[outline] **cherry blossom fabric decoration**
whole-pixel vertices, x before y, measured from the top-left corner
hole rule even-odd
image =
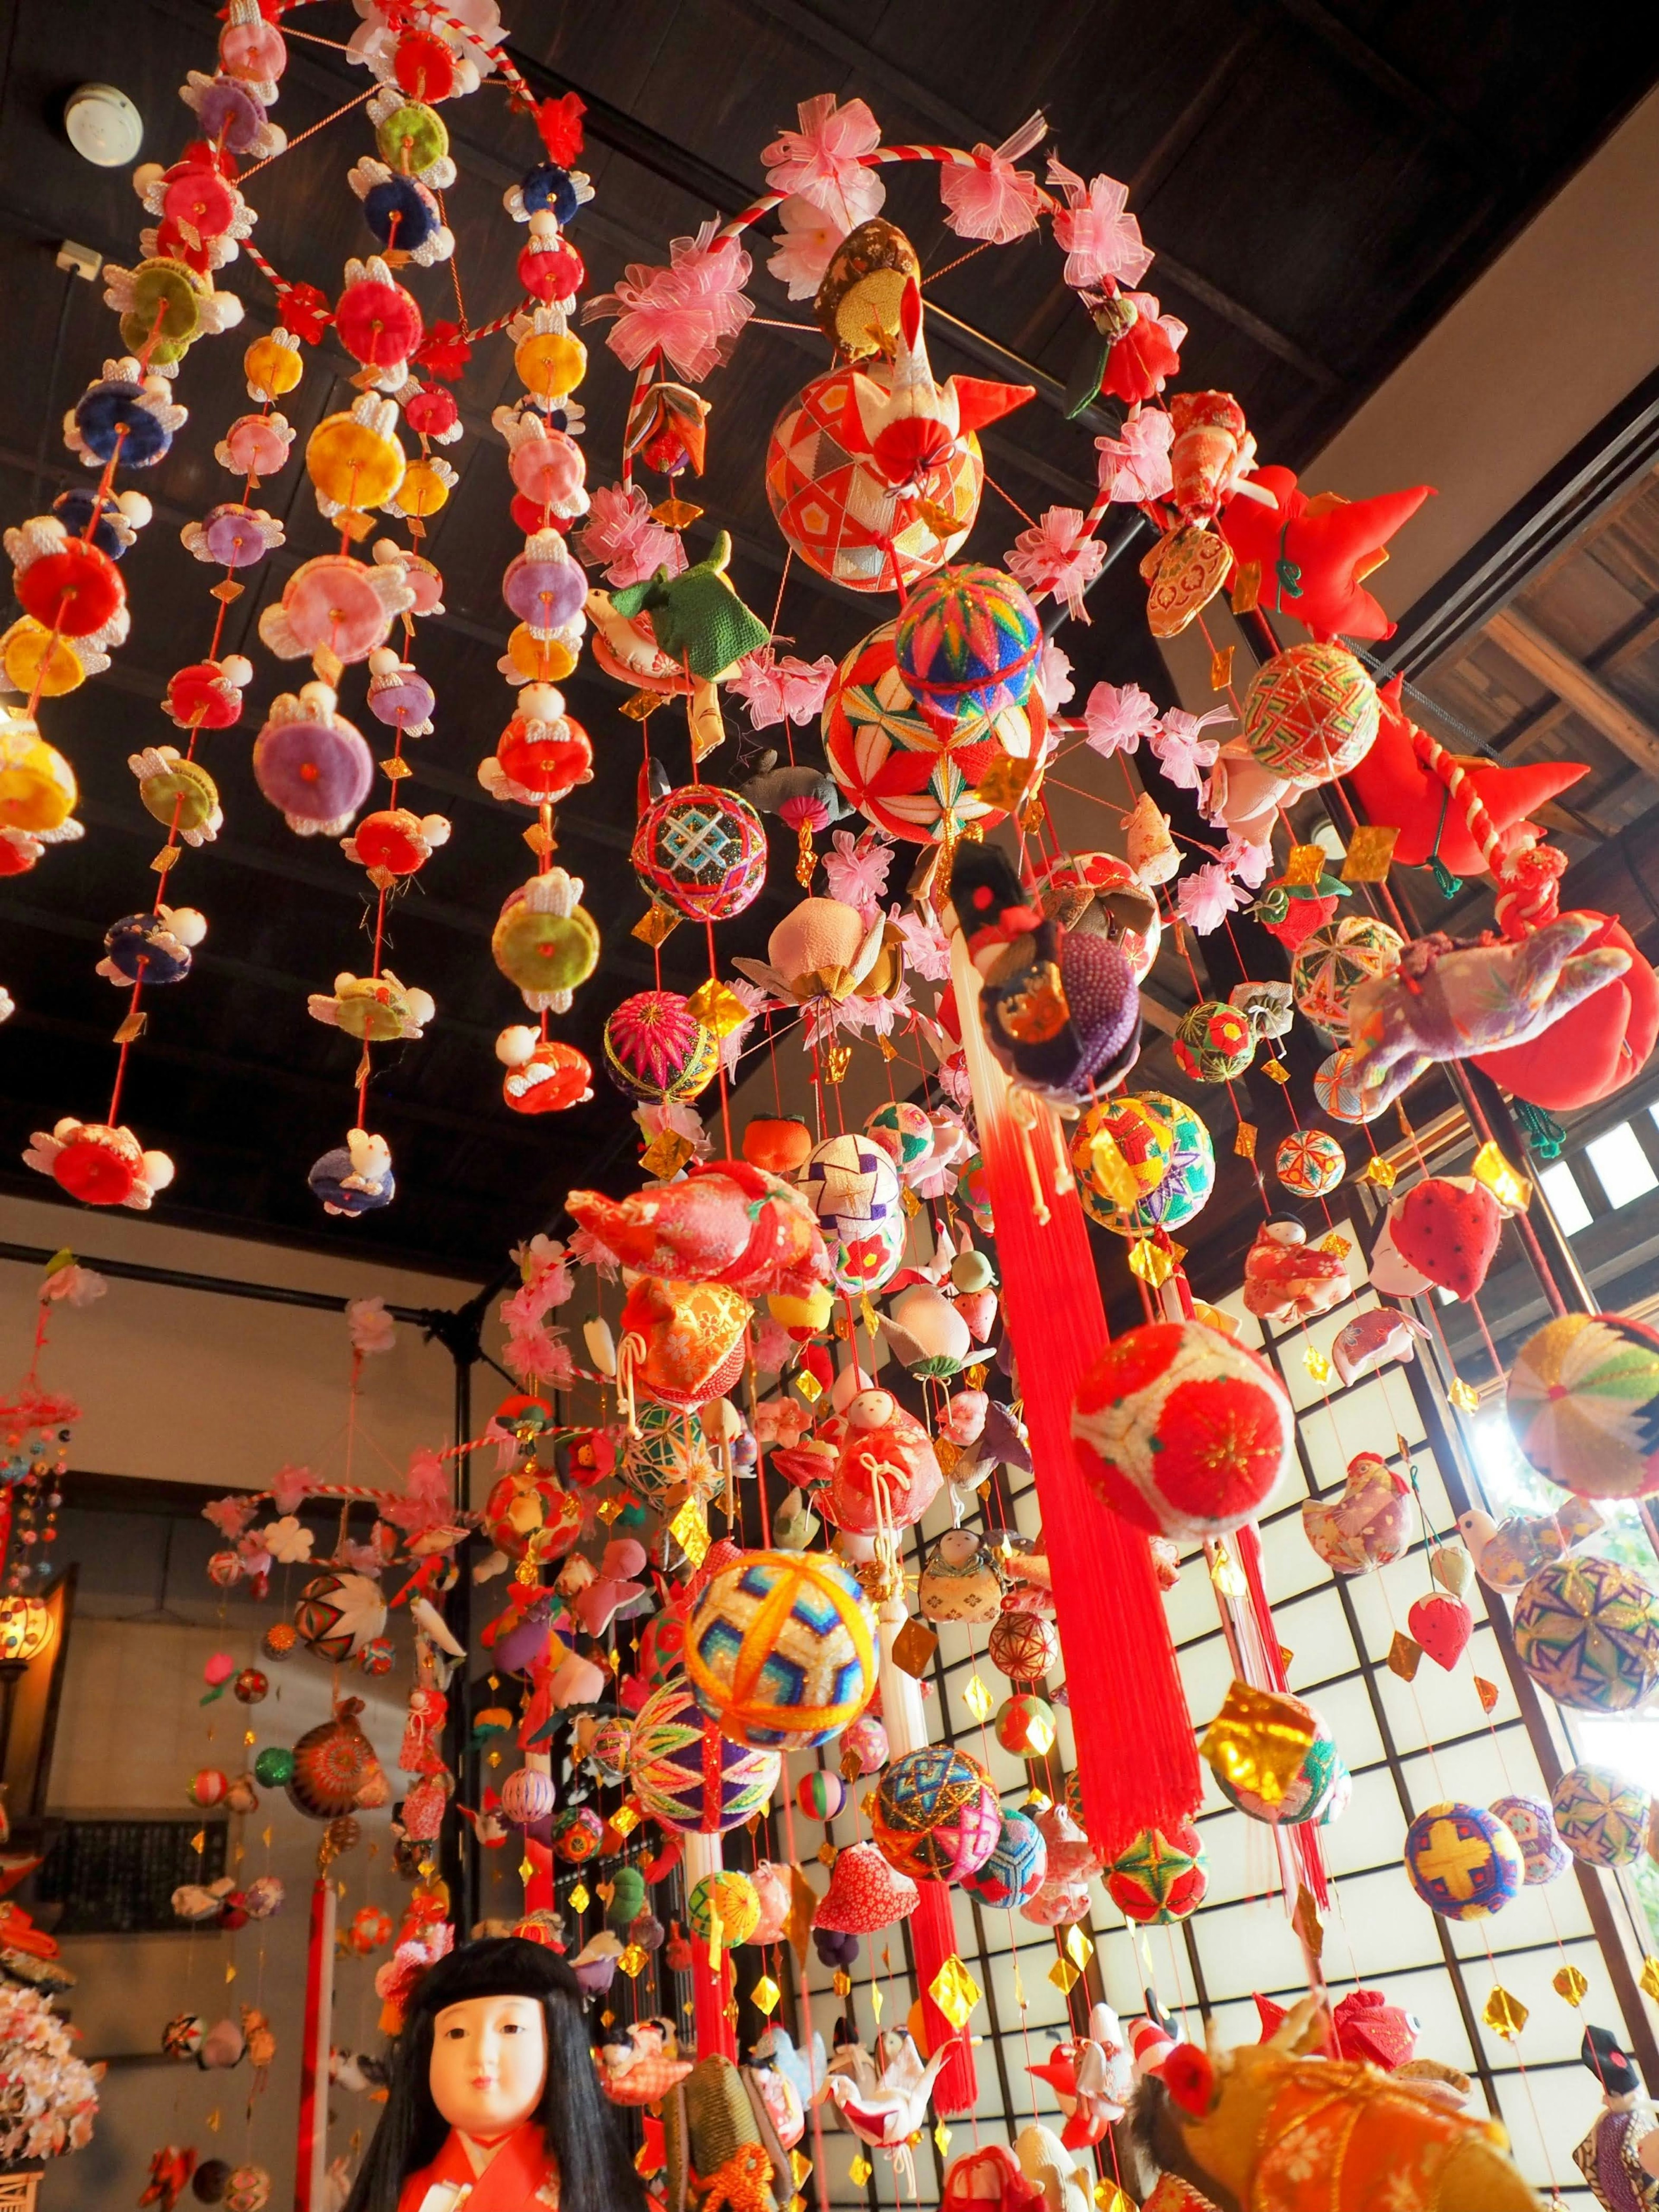
[[[886,892],[893,848],[872,830],[856,836],[846,830],[836,830],[832,836],[832,850],[824,855],[823,863],[826,884],[830,896],[857,909],[866,929],[875,921]]]
[[[1101,457],[1098,467],[1100,489],[1110,501],[1136,504],[1168,496],[1173,488],[1170,454],[1174,424],[1169,414],[1161,409],[1147,410],[1137,404],[1126,419],[1121,438],[1098,437],[1094,443]]]
[[[802,195],[793,195],[783,202],[777,211],[783,230],[766,265],[770,274],[787,287],[791,301],[813,299],[845,233],[837,221]]]
[[[688,564],[680,536],[653,520],[649,499],[641,486],[597,488],[592,494],[588,516],[575,537],[583,562],[601,568],[609,583],[616,588],[646,581],[664,568],[671,576],[681,574]]]
[[[383,1297],[376,1296],[349,1301],[344,1310],[353,1350],[361,1356],[368,1356],[391,1352],[395,1341],[395,1322],[388,1311]]]
[[[1047,118],[1038,110],[995,149],[983,143],[974,147],[972,166],[948,164],[940,168],[940,189],[947,226],[962,237],[1004,245],[1034,230],[1048,198],[1030,172],[1017,170],[1012,164],[1040,142],[1048,130]]]
[[[1071,658],[1050,639],[1042,647],[1036,667],[1036,687],[1051,721],[1044,743],[1044,758],[1049,758],[1059,749],[1060,735],[1052,720],[1070,702],[1075,692]]]
[[[1148,732],[1148,741],[1169,781],[1178,787],[1196,792],[1200,788],[1201,771],[1212,766],[1219,750],[1219,741],[1203,738],[1200,733],[1207,725],[1232,719],[1230,709],[1218,707],[1198,717],[1177,708],[1166,711],[1156,729]]]
[[[1103,681],[1094,684],[1083,708],[1086,744],[1103,758],[1137,752],[1141,737],[1149,737],[1158,728],[1158,711],[1152,697],[1135,684],[1117,686]]]
[[[1050,155],[1047,181],[1061,193],[1066,204],[1054,215],[1054,240],[1066,253],[1063,280],[1074,289],[1133,286],[1144,276],[1155,255],[1143,242],[1138,219],[1127,212],[1127,187],[1103,174],[1087,182]]]
[[[314,1543],[314,1534],[292,1515],[286,1515],[255,1532],[259,1543],[270,1558],[287,1565],[309,1560]]]
[[[735,239],[716,237],[717,224],[711,220],[694,237],[672,240],[668,268],[630,263],[614,292],[596,296],[584,308],[583,321],[616,317],[606,343],[626,367],[635,369],[655,351],[661,351],[679,377],[692,384],[701,380],[725,359],[754,308],[741,289],[751,272],[751,260]]]
[[[1226,915],[1245,904],[1224,862],[1212,862],[1182,876],[1176,890],[1176,905],[1182,920],[1200,934],[1207,934],[1220,927]]]
[[[904,966],[923,981],[940,981],[950,976],[951,956],[949,942],[941,928],[914,912],[894,909],[890,915],[903,940]]]
[[[1081,509],[1054,506],[1045,510],[1039,524],[1021,532],[1004,562],[1006,568],[1034,598],[1052,594],[1063,600],[1071,617],[1089,622],[1083,595],[1102,572],[1107,549],[1093,534],[1089,518]]]
[[[770,645],[757,647],[741,659],[728,687],[745,702],[752,726],[757,731],[788,721],[802,727],[815,720],[822,712],[828,687],[836,672],[836,662],[828,654],[810,664],[788,654],[779,659]]]
[[[769,186],[774,191],[803,198],[841,226],[840,236],[875,216],[884,202],[884,184],[878,174],[862,163],[860,156],[874,152],[880,144],[881,131],[868,105],[860,98],[838,105],[833,94],[824,94],[799,104],[797,131],[784,131],[763,150]]]

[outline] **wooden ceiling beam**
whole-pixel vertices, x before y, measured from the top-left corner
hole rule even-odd
[[[1512,163],[1512,157],[1491,143],[1427,90],[1406,76],[1320,0],[1275,0],[1281,12],[1308,31],[1391,100],[1429,130],[1454,146],[1482,178],[1498,174]]]
[[[1659,776],[1659,732],[1580,661],[1550,638],[1514,605],[1490,617],[1485,634],[1512,659],[1545,684],[1649,776]]]

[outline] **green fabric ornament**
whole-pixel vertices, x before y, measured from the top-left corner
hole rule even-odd
[[[605,1926],[613,1934],[625,1941],[633,1921],[647,1908],[647,1889],[643,1876],[636,1866],[624,1862],[616,1869],[612,1875],[613,1893],[605,1915]]]
[[[649,613],[655,642],[665,655],[704,681],[719,680],[746,654],[768,642],[770,634],[767,626],[740,600],[725,573],[732,554],[729,533],[721,530],[708,558],[674,577],[660,568],[650,580],[612,592],[611,603],[617,611],[630,617],[642,611]]]

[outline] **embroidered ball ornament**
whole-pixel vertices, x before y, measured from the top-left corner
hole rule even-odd
[[[1559,1838],[1550,1805],[1542,1800],[1520,1796],[1507,1796],[1494,1802],[1490,1810],[1508,1827],[1522,1855],[1525,1883],[1529,1886],[1547,1884],[1559,1878],[1571,1865],[1571,1856]]]
[[[1588,1498],[1642,1498],[1659,1491],[1659,1331],[1622,1316],[1571,1314],[1547,1323],[1522,1346],[1508,1382],[1507,1407],[1510,1425],[1523,1456],[1540,1474],[1577,1495]]]
[[[977,795],[978,781],[1000,752],[1013,757],[1042,757],[1048,722],[1040,696],[1034,690],[1022,706],[1005,709],[990,723],[941,728],[921,712],[896,666],[894,645],[895,623],[879,625],[843,659],[826,692],[821,726],[830,771],[844,797],[872,825],[900,840],[923,843],[953,839],[972,823],[993,823],[1001,812]]]
[[[847,1785],[831,1767],[819,1766],[803,1775],[795,1786],[795,1802],[810,1820],[832,1821],[847,1801]]]
[[[861,1778],[880,1771],[889,1759],[889,1747],[884,1726],[879,1718],[867,1711],[844,1730],[840,1741],[840,1764],[844,1778]]]
[[[872,1293],[880,1289],[896,1270],[902,1254],[906,1224],[899,1174],[888,1152],[867,1136],[851,1132],[823,1139],[812,1148],[799,1181],[829,1245],[834,1281],[842,1291]]]
[[[1519,1893],[1526,1877],[1522,1849],[1504,1822],[1493,1813],[1469,1803],[1446,1802],[1428,1808],[1413,1820],[1405,1840],[1404,1862],[1408,1878],[1419,1898],[1442,1917],[1459,1922],[1483,1918],[1500,1911]]]
[[[1319,1028],[1336,1036],[1347,1036],[1351,996],[1359,982],[1391,975],[1397,968],[1405,943],[1400,933],[1385,922],[1361,914],[1328,922],[1311,931],[1297,950],[1291,965],[1291,988],[1297,1009]]]
[[[691,1936],[706,1944],[718,1932],[722,1946],[732,1946],[748,1942],[760,1924],[761,1902],[752,1880],[741,1871],[722,1871],[700,1879],[691,1888],[687,1899],[687,1914]]]
[[[1162,934],[1156,891],[1150,890],[1126,860],[1107,852],[1062,853],[1037,868],[1034,881],[1045,914],[1058,921],[1066,930],[1103,936],[1119,945],[1128,957],[1136,983],[1145,981],[1158,957]]]
[[[1322,1820],[1344,1768],[1328,1723],[1304,1700],[1291,1698],[1299,1717],[1314,1729],[1314,1737],[1282,1797],[1275,1803],[1255,1791],[1238,1787],[1218,1771],[1215,1778],[1224,1797],[1250,1818],[1270,1826],[1293,1826]]]
[[[1563,1772],[1552,1792],[1551,1809],[1559,1837],[1574,1857],[1587,1864],[1608,1868],[1630,1863],[1641,1856],[1651,1806],[1647,1792],[1612,1768],[1583,1763]]]
[[[386,1600],[378,1583],[362,1573],[327,1573],[309,1582],[302,1590],[294,1624],[301,1640],[318,1656],[337,1662],[352,1659],[384,1631],[386,1612]]]
[[[1346,1157],[1339,1141],[1327,1132],[1314,1129],[1293,1131],[1276,1147],[1274,1170],[1282,1187],[1297,1197],[1316,1198],[1334,1191],[1340,1185],[1346,1170]]]
[[[902,495],[875,466],[857,402],[855,373],[843,367],[810,381],[781,412],[774,427],[765,459],[767,496],[781,533],[798,556],[815,572],[855,592],[893,591],[899,583],[908,586],[937,569],[957,550],[972,528],[981,494],[984,472],[978,441],[971,433],[950,443],[941,460],[925,463]],[[890,369],[883,365],[873,371],[877,383],[890,383]],[[953,527],[942,536],[938,524],[948,516]]]
[[[684,995],[667,990],[646,990],[625,999],[605,1020],[603,1039],[604,1066],[618,1088],[632,1097],[653,1103],[689,1100],[697,1096],[714,1077],[719,1060],[719,1037],[693,1015]]]
[[[1111,1898],[1127,1919],[1139,1924],[1164,1924],[1187,1919],[1202,1901],[1208,1887],[1207,1862],[1198,1829],[1184,1821],[1167,1833],[1156,1829],[1143,1831],[1105,1870],[1105,1886]]]
[[[1243,741],[1263,769],[1309,790],[1346,773],[1364,757],[1377,735],[1381,710],[1376,685],[1353,653],[1335,643],[1304,642],[1286,648],[1262,665],[1250,684],[1243,709]]]
[[[1288,1467],[1294,1430],[1292,1412],[1283,1389],[1263,1359],[1218,1330],[1194,1322],[1150,1323],[1130,1330],[1109,1346],[1081,1379],[1073,1407],[1072,1432],[1085,1469],[1106,1503],[1142,1530],[1174,1536],[1204,1537],[1224,1534],[1259,1514]]]
[[[691,920],[715,922],[733,918],[750,906],[763,885],[768,855],[767,834],[760,817],[744,799],[714,785],[696,785],[672,791],[647,808],[635,830],[630,857],[636,875],[646,893]]]
[[[705,1717],[684,1677],[672,1678],[648,1698],[635,1719],[630,1749],[629,1779],[643,1812],[666,1828],[683,1833],[720,1834],[766,1811],[781,1773],[778,1753],[737,1746]]]
[[[1199,1002],[1182,1018],[1170,1042],[1177,1068],[1191,1080],[1204,1083],[1226,1082],[1242,1075],[1251,1064],[1256,1041],[1249,1021],[1241,1011],[1223,1001],[1211,1000]]]
[[[584,1864],[597,1856],[604,1847],[605,1826],[599,1815],[590,1807],[581,1806],[569,1808],[553,1821],[550,1839],[555,1856],[567,1864]]]
[[[892,1762],[878,1784],[871,1830],[877,1847],[891,1867],[914,1880],[957,1881],[981,1868],[994,1847],[1002,1826],[1000,1799],[984,1769],[967,1754],[947,1746],[930,1746],[902,1754]]]
[[[1514,1630],[1518,1656],[1531,1678],[1559,1704],[1585,1711],[1617,1714],[1642,1704],[1659,1682],[1659,1596],[1633,1571],[1603,1557],[1571,1556],[1542,1565],[1526,1583],[1516,1601]]]
[[[1378,1107],[1367,1113],[1360,1082],[1354,1070],[1354,1058],[1352,1048],[1344,1045],[1328,1055],[1316,1069],[1313,1079],[1316,1097],[1322,1109],[1334,1119],[1356,1127],[1376,1119],[1385,1109]]]
[[[686,1643],[685,1674],[701,1707],[731,1740],[743,1745],[793,1751],[811,1748],[850,1724],[868,1702],[877,1677],[874,1646],[862,1591],[853,1574],[823,1554],[757,1551],[718,1572],[709,1583],[693,1616]]]
[[[991,1626],[988,1638],[988,1656],[996,1669],[1015,1683],[1030,1684],[1041,1680],[1059,1660],[1060,1650],[1059,1632],[1054,1623],[1040,1615],[1023,1611],[1001,1613]]]
[[[286,1788],[291,1802],[307,1817],[328,1821],[351,1814],[357,1806],[360,1793],[379,1770],[373,1748],[357,1718],[362,1702],[356,1698],[342,1700],[333,1717],[302,1735],[294,1747],[292,1770]]]
[[[617,1471],[622,1485],[647,1506],[657,1507],[676,1492],[699,1497],[710,1495],[720,1480],[708,1448],[701,1420],[696,1413],[653,1401],[637,1407],[638,1435],[626,1438]]]
[[[522,1768],[507,1777],[501,1790],[501,1805],[503,1816],[517,1828],[529,1828],[550,1819],[556,1803],[556,1791],[550,1775],[532,1768]]]
[[[1105,1226],[1117,1211],[1117,1202],[1103,1181],[1096,1149],[1097,1139],[1109,1138],[1121,1167],[1114,1166],[1115,1174],[1128,1173],[1137,1201],[1155,1193],[1169,1172],[1174,1130],[1170,1117],[1149,1103],[1150,1095],[1097,1100],[1081,1117],[1070,1155],[1086,1212]]]
[[[1021,1691],[1007,1699],[997,1711],[993,1729],[1000,1747],[1024,1759],[1035,1760],[1043,1759],[1054,1745],[1056,1731],[1054,1711],[1046,1701],[1030,1692]]]
[[[1017,1909],[1031,1901],[1047,1878],[1048,1854],[1042,1834],[1030,1817],[1019,1812],[1004,1812],[997,1840],[982,1865],[963,1879],[963,1887],[996,1908]]]
[[[1212,1143],[1206,1125],[1189,1105],[1164,1094],[1148,1091],[1121,1103],[1140,1109],[1163,1130],[1167,1158],[1164,1175],[1150,1194],[1139,1198],[1127,1213],[1096,1216],[1121,1231],[1136,1231],[1161,1227],[1171,1230],[1196,1215],[1208,1200],[1215,1182],[1215,1160]]]
[[[1025,591],[1006,573],[979,563],[947,566],[912,590],[895,625],[893,650],[900,676],[922,714],[945,729],[966,727],[982,731],[997,714],[1024,704],[1031,690],[1045,640],[1041,621]]]
[[[518,1469],[501,1477],[488,1493],[483,1510],[484,1531],[494,1548],[512,1561],[531,1558],[538,1563],[562,1559],[579,1540],[585,1522],[582,1501],[550,1478]]]

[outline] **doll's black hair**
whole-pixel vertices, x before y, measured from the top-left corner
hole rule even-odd
[[[470,1942],[438,1962],[422,1980],[393,2051],[390,2097],[348,2202],[347,2212],[397,2212],[400,2194],[409,2178],[437,2158],[449,2130],[433,2102],[428,2079],[435,2016],[447,2007],[475,1998],[507,1994],[540,2002],[545,2022],[548,2059],[545,2090],[536,2115],[559,2171],[560,2212],[645,2212],[647,2199],[629,2151],[620,2121],[599,2086],[580,1988],[571,1969],[545,1948],[514,1936]]]

